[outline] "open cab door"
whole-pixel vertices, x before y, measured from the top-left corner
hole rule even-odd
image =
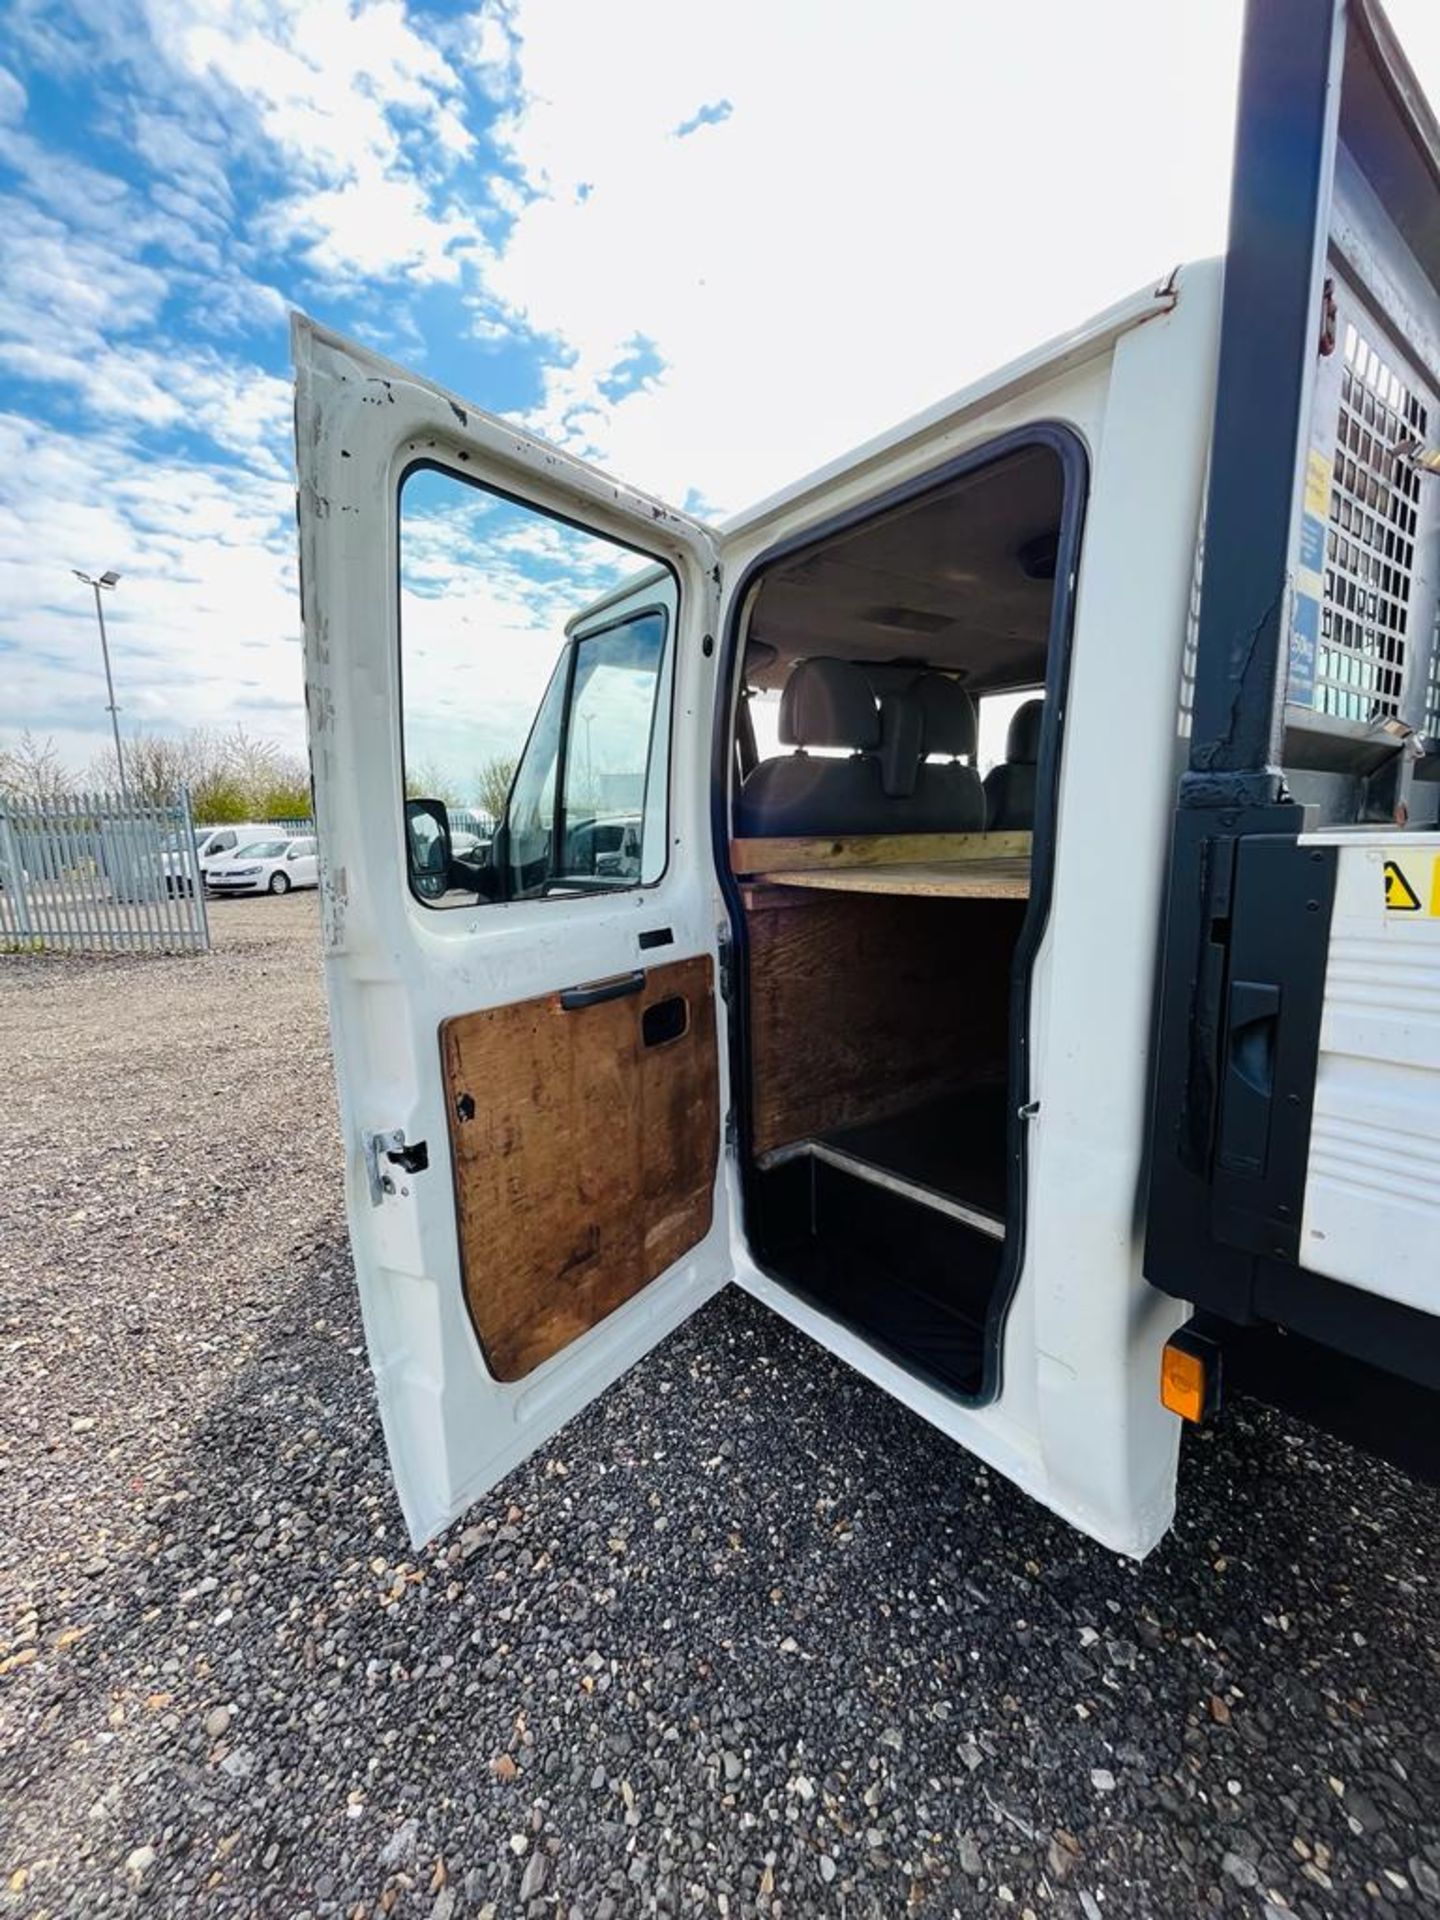
[[[721,1148],[725,1069],[716,986],[718,899],[709,849],[709,752],[717,565],[704,528],[300,317],[293,328],[307,703],[321,874],[325,963],[347,1174],[347,1209],[370,1357],[401,1505],[417,1542],[440,1529],[713,1294],[732,1273]],[[492,751],[496,710],[526,739],[498,820],[435,795],[437,765],[454,791]]]
[[[1154,1110],[1145,1270],[1151,1282],[1195,1307],[1176,1378],[1200,1410],[1196,1366],[1432,1476],[1440,1460],[1440,940],[1440,455],[1440,130],[1375,0],[1252,0],[1247,19],[1203,560],[1189,760],[1175,816]]]

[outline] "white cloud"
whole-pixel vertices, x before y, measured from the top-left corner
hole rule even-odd
[[[145,103],[135,103],[131,111],[131,135],[136,153],[157,177],[156,197],[163,206],[168,199],[196,224],[224,231],[236,216],[236,199],[225,164],[224,130],[212,124],[203,131],[183,116]]]
[[[27,103],[27,92],[21,81],[7,68],[0,66],[0,125],[16,125],[23,119]]]
[[[473,151],[460,82],[440,50],[417,30],[397,0],[288,0],[288,4],[205,4],[205,0],[152,0],[151,19],[158,43],[192,80],[246,101],[267,144],[293,179],[293,190],[278,195],[268,220],[277,241],[297,239],[306,246],[314,274],[347,284],[398,273],[421,282],[454,283],[461,277],[457,252],[478,242],[473,222],[438,191],[447,173]]]
[[[514,14],[525,100],[506,128],[511,155],[537,198],[522,209],[487,284],[538,329],[559,334],[574,358],[550,371],[545,424],[675,499],[697,485],[712,502],[734,508],[1189,256],[1222,245],[1240,0],[1198,9],[1156,8],[1150,0],[1017,0],[1004,11],[899,0],[879,10],[735,0],[721,35],[682,34],[664,0],[630,0],[605,8],[524,0]],[[598,385],[637,331],[655,342],[665,372],[644,390],[607,403]],[[731,110],[681,139],[704,102]]]
[[[298,746],[303,728],[291,494],[286,483],[237,468],[154,458],[118,432],[93,434],[82,442],[13,415],[0,415],[0,598],[13,655],[5,655],[5,725],[53,735],[78,765],[94,751],[105,721],[92,600],[70,569],[117,569],[122,585],[106,601],[118,697],[126,727],[167,728],[244,721],[255,731]]]

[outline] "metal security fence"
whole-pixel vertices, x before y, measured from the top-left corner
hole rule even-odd
[[[493,837],[498,824],[494,816],[482,809],[451,805],[448,809],[449,823],[453,831],[457,830],[474,834],[477,838],[489,839]]]
[[[0,952],[42,949],[205,951],[210,945],[205,899],[187,798],[183,794],[170,804],[146,804],[111,795],[78,795],[45,799],[0,799]]]

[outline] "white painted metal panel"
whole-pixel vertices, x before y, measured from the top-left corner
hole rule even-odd
[[[1218,339],[1220,271],[1206,264],[1181,273],[1167,297],[1113,331],[1085,332],[1083,348],[957,400],[957,413],[927,418],[924,430],[865,452],[817,491],[801,490],[727,529],[726,566],[730,580],[770,545],[1030,421],[1065,422],[1090,452],[1091,483],[1081,555],[1061,783],[1054,902],[1031,982],[1031,1096],[1040,1104],[1029,1135],[1029,1214],[1023,1268],[1005,1329],[1001,1398],[981,1409],[957,1403],[755,1269],[736,1239],[739,1283],[1078,1528],[1120,1551],[1141,1556],[1163,1536],[1173,1513],[1179,1424],[1159,1403],[1160,1348],[1186,1311],[1144,1281],[1141,1186],[1148,1129],[1151,1033],[1169,833],[1180,744],[1179,710]]]
[[[361,348],[299,318],[294,325],[307,708],[319,838],[325,967],[347,1169],[347,1208],[368,1347],[397,1490],[413,1538],[430,1536],[538,1446],[724,1284],[732,1272],[725,1160],[720,1160],[713,1224],[705,1240],[635,1297],[518,1383],[497,1382],[486,1368],[463,1302],[438,1032],[442,1019],[613,976],[646,964],[638,933],[661,924],[672,930],[666,960],[716,952],[721,903],[709,849],[709,744],[715,663],[700,644],[715,616],[715,550],[705,528]],[[405,871],[398,618],[398,489],[405,470],[420,460],[503,491],[668,563],[678,584],[668,867],[657,884],[579,900],[534,899],[435,913],[412,898]],[[430,1166],[372,1204],[364,1157],[364,1135],[396,1129],[428,1146]],[[722,1104],[727,1078],[723,1029],[720,1038]]]
[[[1309,836],[1307,842],[1340,846],[1323,1005],[1301,1237],[1301,1262],[1309,1270],[1426,1312],[1440,1312],[1440,833],[1398,835],[1382,832]]]

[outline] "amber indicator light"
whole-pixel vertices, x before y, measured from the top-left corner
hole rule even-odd
[[[1165,1407],[1187,1421],[1199,1424],[1204,1413],[1206,1398],[1205,1363],[1200,1356],[1169,1343],[1163,1350],[1161,1373],[1161,1399]]]

